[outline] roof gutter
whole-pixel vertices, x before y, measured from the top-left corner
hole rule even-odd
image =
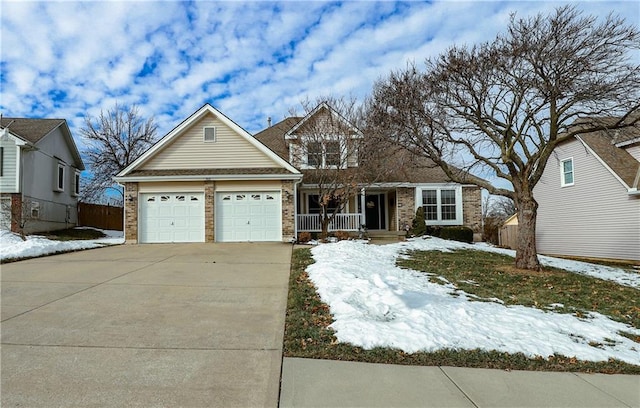
[[[115,177],[112,179],[118,183],[135,182],[148,182],[171,181],[226,181],[231,180],[236,181],[265,180],[301,180],[303,174],[280,174],[258,175],[244,174],[242,175],[186,175],[164,176],[142,176],[138,177],[134,176],[129,176]]]

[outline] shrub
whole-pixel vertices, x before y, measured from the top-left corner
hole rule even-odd
[[[442,228],[441,226],[433,226],[427,225],[426,228],[426,234],[436,237],[440,237],[441,236]]]
[[[442,227],[440,234],[440,238],[457,241],[469,243],[473,243],[473,231],[471,228],[462,226],[453,226],[449,227]]]
[[[300,232],[298,236],[298,242],[301,243],[305,243],[309,242],[312,238],[311,233],[307,232]]]
[[[416,215],[412,223],[412,228],[410,232],[412,236],[421,236],[426,233],[426,229],[425,216],[423,207],[419,207],[416,212]]]
[[[339,240],[347,240],[351,237],[350,236],[349,232],[343,231],[335,231],[333,235]]]

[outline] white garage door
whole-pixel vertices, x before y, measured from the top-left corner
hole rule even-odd
[[[204,193],[145,193],[140,195],[139,232],[140,242],[147,243],[192,242],[205,242],[204,221]]]
[[[216,214],[216,241],[222,242],[265,241],[281,241],[282,237],[281,229],[281,207],[280,192],[229,192],[229,193],[216,193],[216,206],[214,210]]]

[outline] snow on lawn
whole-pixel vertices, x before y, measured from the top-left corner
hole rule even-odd
[[[124,242],[122,231],[100,230],[108,237],[94,240],[77,240],[63,241],[51,240],[41,236],[34,235],[26,236],[27,240],[23,241],[19,235],[6,230],[0,230],[0,260],[29,258],[63,252],[101,247],[107,245],[120,244]]]
[[[603,361],[613,358],[640,366],[640,345],[617,333],[621,331],[640,335],[640,330],[612,320],[598,313],[590,313],[587,319],[521,306],[505,306],[499,303],[470,301],[472,296],[458,290],[459,297],[452,296],[455,286],[450,283],[443,285],[430,283],[425,273],[398,268],[395,261],[409,250],[449,250],[467,248],[502,252],[503,250],[485,245],[472,245],[432,238],[385,245],[370,245],[362,241],[345,241],[317,246],[311,249],[315,263],[306,268],[310,278],[314,282],[323,301],[329,305],[334,318],[333,328],[339,341],[346,342],[368,349],[379,347],[399,348],[408,353],[446,349],[474,349],[495,350],[511,353],[521,352],[532,357],[559,354],[584,360]],[[559,262],[558,266],[580,273],[632,283],[637,287],[638,279],[618,269],[562,260],[554,260],[544,257],[542,263]]]

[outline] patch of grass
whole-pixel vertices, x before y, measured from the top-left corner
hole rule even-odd
[[[75,240],[90,240],[104,238],[107,236],[104,233],[98,230],[90,228],[71,228],[69,229],[60,230],[48,232],[45,236],[50,239],[62,241]]]
[[[481,298],[498,298],[508,305],[521,305],[547,310],[552,309],[557,313],[571,313],[584,318],[589,311],[594,311],[610,317],[614,320],[640,328],[640,290],[615,283],[554,268],[547,268],[540,272],[516,269],[513,265],[513,258],[505,255],[473,250],[459,250],[451,252],[429,251],[418,251],[410,253],[408,257],[398,261],[399,266],[429,273],[431,282],[444,283],[437,277],[443,277],[460,289]]]
[[[284,355],[288,357],[297,357],[405,365],[471,367],[516,370],[549,371],[572,371],[609,373],[640,374],[640,367],[615,360],[604,362],[593,362],[583,361],[559,355],[545,357],[530,358],[521,353],[514,354],[495,351],[446,349],[432,352],[406,353],[400,350],[388,348],[377,348],[368,350],[345,343],[338,343],[334,332],[329,326],[333,321],[328,306],[321,301],[313,284],[309,279],[305,271],[306,267],[314,262],[309,248],[294,249],[292,260],[292,269],[290,277],[284,341]],[[478,279],[476,283],[482,285],[482,280]]]

